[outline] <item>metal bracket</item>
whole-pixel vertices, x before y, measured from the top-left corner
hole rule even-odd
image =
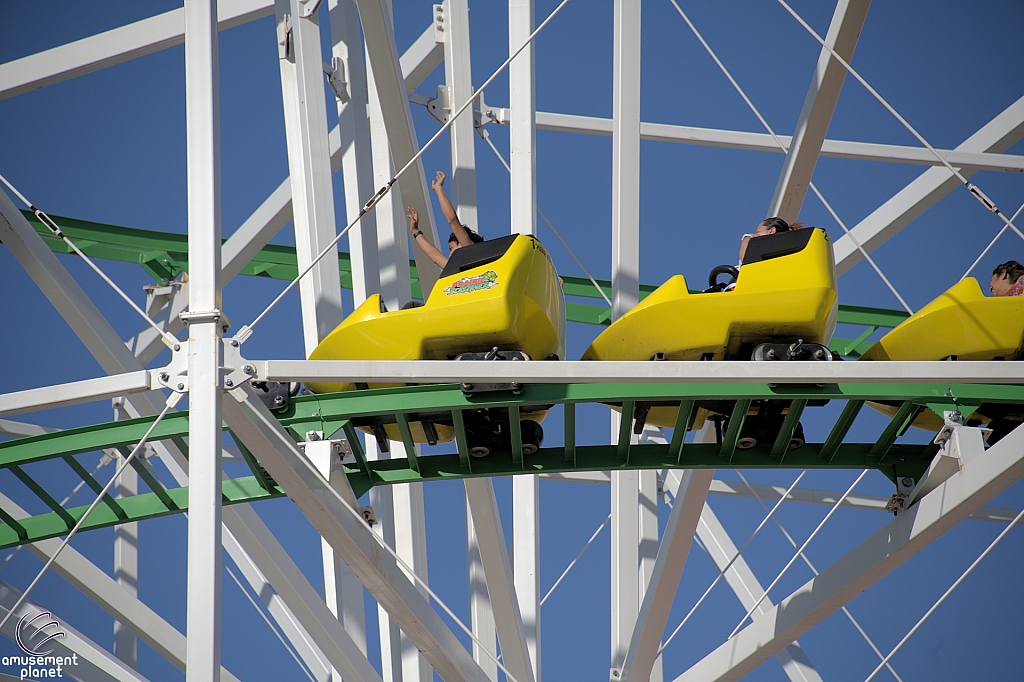
[[[355,463],[355,457],[351,446],[344,436],[338,439],[324,439],[323,431],[307,431],[306,436],[306,441],[299,444],[309,458],[314,450],[322,448],[330,451],[330,459],[332,472],[343,464]]]
[[[287,16],[285,19],[277,24],[277,33],[280,59],[290,59],[292,56],[292,30],[288,22]]]
[[[222,339],[223,347],[223,355],[221,373],[223,387],[232,389],[254,379],[258,379],[258,373],[254,364],[246,360],[241,354],[241,343],[235,339]]]
[[[221,323],[222,332],[226,332],[231,326],[231,321],[222,311],[218,309],[207,311],[185,311],[179,314],[179,319],[187,326],[195,322],[220,321]]]
[[[433,15],[434,21],[433,25],[435,30],[435,41],[438,43],[443,43],[445,38],[445,8],[443,4],[433,4]]]
[[[427,101],[426,108],[431,115],[443,125],[447,123],[451,114],[451,106],[449,90],[446,85],[438,85],[436,88],[436,94],[434,98]]]
[[[188,359],[189,341],[180,341],[178,350],[172,350],[171,358],[168,364],[162,368],[151,370],[151,375],[155,377],[155,381],[151,380],[151,384],[157,384],[178,393],[184,393],[189,390],[188,367]]]
[[[345,61],[340,57],[333,57],[331,64],[323,62],[323,70],[327,77],[328,83],[335,95],[337,100],[343,103],[347,103],[350,100],[349,85],[345,77],[346,71]]]
[[[174,296],[178,295],[182,288],[183,283],[179,281],[171,281],[169,282],[163,282],[159,285],[144,285],[143,289],[146,295],[146,309],[147,315],[152,316],[156,315]]]
[[[300,9],[300,17],[304,18],[308,18],[314,15],[317,11],[323,0],[298,0],[298,4]]]

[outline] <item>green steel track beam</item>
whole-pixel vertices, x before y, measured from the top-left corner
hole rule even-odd
[[[723,456],[734,467],[751,468],[875,468],[893,480],[899,476],[920,477],[937,451],[937,446],[894,444],[918,411],[993,403],[1024,403],[1024,386],[988,385],[875,384],[777,385],[759,384],[673,384],[610,383],[604,384],[529,384],[518,394],[463,395],[459,384],[412,386],[297,397],[278,419],[298,442],[310,431],[344,432],[356,459],[345,470],[358,496],[376,485],[480,476],[656,468],[714,468],[722,466]],[[60,509],[53,497],[31,476],[33,463],[62,457],[95,492],[102,487],[75,458],[76,454],[112,447],[124,453],[148,431],[155,417],[118,421],[0,442],[0,469],[9,468],[51,511],[17,522],[0,509],[0,548],[60,535],[81,518],[85,508]],[[470,458],[463,410],[506,409],[514,426],[523,407],[561,403],[565,411],[565,447],[548,447],[523,458],[521,437],[512,437],[508,451],[495,450],[488,458]],[[397,424],[409,453],[415,453],[409,422],[450,413],[456,440],[452,454],[430,454],[369,462],[363,453],[355,425],[360,420]],[[107,496],[83,525],[85,530],[187,511],[187,488],[166,488],[140,464],[140,473],[152,492],[115,500]],[[789,402],[790,412],[778,439],[742,451],[735,448],[743,417],[754,402],[768,399]],[[793,450],[784,449],[808,400],[824,398],[846,401],[846,406],[825,443],[809,443]],[[624,417],[616,444],[581,447],[577,441],[576,405],[580,402],[622,406]],[[633,407],[640,402],[680,403],[680,410],[670,444],[630,444]],[[685,427],[698,403],[711,400],[736,402],[723,443],[691,443],[684,446]],[[281,490],[249,452],[240,448],[254,475],[223,481],[225,504],[281,497]],[[898,401],[902,406],[874,443],[844,443],[844,438],[866,400]],[[150,440],[178,440],[188,432],[188,412],[167,414],[154,431]]]
[[[67,235],[90,257],[138,264],[156,280],[173,279],[188,268],[187,237],[184,233],[164,232],[117,226],[55,215],[54,219]],[[866,339],[876,328],[893,328],[909,316],[905,312],[873,307],[839,305],[837,323],[869,327],[869,331],[854,340],[837,338],[832,341],[832,349],[846,356],[858,356],[871,345]],[[298,272],[294,247],[271,244],[264,247],[239,274],[285,280],[294,279]],[[611,322],[611,311],[606,307],[566,301],[567,320],[574,322],[608,326]],[[601,295],[588,278],[562,275],[565,296],[600,300]],[[64,254],[73,253],[66,243],[56,237],[28,210],[24,214],[52,251]],[[349,253],[338,253],[342,288],[352,287],[351,263]],[[414,261],[409,261],[413,296],[423,298]],[[656,285],[640,284],[640,300],[656,289]],[[607,280],[596,280],[606,296],[611,297],[611,283]]]

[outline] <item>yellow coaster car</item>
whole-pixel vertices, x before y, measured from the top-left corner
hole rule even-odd
[[[513,235],[459,248],[453,252],[425,304],[388,312],[378,294],[369,297],[316,347],[308,359],[371,360],[556,360],[565,358],[565,303],[555,268],[544,246],[533,236]],[[464,414],[471,454],[484,457],[493,449],[510,449],[508,410],[466,410]],[[410,430],[415,443],[449,442],[455,437],[450,411],[410,416]],[[523,406],[520,411],[524,453],[530,454],[540,447],[542,436],[541,423],[550,406]],[[388,440],[401,440],[398,424],[381,419],[355,425],[374,434],[384,449]],[[310,390],[320,393],[384,387],[396,384],[324,383],[308,383]],[[463,385],[464,392],[517,390],[514,384]]]
[[[976,279],[966,277],[885,335],[862,355],[861,361],[1009,360],[1019,360],[1024,353],[1024,297],[986,297]],[[1024,407],[991,403],[982,406],[973,414],[978,423],[990,423],[995,432],[989,442],[993,442],[1024,420]],[[913,426],[936,431],[943,426],[942,418],[930,411],[923,411],[914,419]],[[898,406],[869,402],[870,406],[892,417]],[[964,415],[965,421],[972,415]]]
[[[726,265],[713,268],[709,283],[712,287],[703,293],[690,293],[683,275],[675,275],[601,333],[584,353],[582,360],[777,360],[832,360],[827,347],[835,327],[838,308],[833,250],[828,234],[819,228],[781,232],[749,240],[741,270]],[[678,407],[651,405],[645,421],[665,428],[674,426]],[[705,405],[695,412],[690,428],[700,428],[708,414],[729,414],[727,405]],[[732,274],[736,286],[729,291],[715,281],[720,273]],[[740,446],[752,447],[758,440],[756,436],[744,436]],[[755,405],[751,409],[767,413],[777,407]],[[769,422],[781,426],[780,413],[771,415]],[[759,429],[757,416],[751,414],[750,429]]]

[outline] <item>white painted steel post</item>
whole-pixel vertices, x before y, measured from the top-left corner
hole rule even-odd
[[[367,89],[367,77],[362,45],[358,13],[354,0],[329,0],[333,66],[342,70],[336,77],[343,77],[347,84],[346,99],[338,98],[337,103],[341,144],[341,166],[344,183],[346,224],[357,216],[364,202],[375,193],[374,188],[366,93]],[[360,224],[350,231],[348,237],[352,271],[353,298],[357,307],[370,294],[379,292],[380,286],[377,240],[376,211],[370,211],[361,219]]]
[[[399,555],[413,570],[416,575],[426,583],[428,582],[425,510],[422,483],[393,484],[393,498],[395,525],[395,549]],[[403,633],[401,637],[402,682],[432,682],[433,672],[429,664],[419,652],[413,642]],[[391,448],[399,448],[398,456],[411,457],[420,453],[405,453],[404,444],[392,442]],[[417,590],[429,601],[429,593],[417,582]]]
[[[378,248],[380,293],[388,310],[397,310],[411,300],[411,288],[408,252],[409,246],[404,207],[400,185],[396,183],[374,208],[377,232],[376,238]],[[369,119],[373,168],[373,185],[380,187],[387,183],[395,171],[392,159],[390,145],[372,67],[367,63],[367,73],[369,88]],[[429,296],[429,291],[424,291],[424,297]],[[425,217],[421,214],[421,224]]]
[[[511,233],[536,235],[536,142],[535,47],[533,42],[509,64],[510,142]],[[519,48],[534,30],[534,0],[509,0],[509,52]]]
[[[318,11],[304,17],[312,4],[293,0],[276,0],[277,36],[292,197],[292,210],[298,267],[303,270],[335,238],[336,230],[334,203]],[[303,337],[307,356],[341,321],[343,316],[338,258],[335,252],[322,258],[298,284],[303,316]]]
[[[470,625],[473,634],[493,657],[497,655],[495,620],[489,596],[484,569],[480,552],[480,547],[467,495],[466,504],[467,544],[467,566],[469,593]],[[479,644],[473,641],[472,650],[474,659],[492,682],[497,682],[498,669],[495,661],[483,651]]]
[[[473,93],[470,47],[469,12],[467,0],[446,0],[443,6],[444,20],[444,54],[445,74],[450,103],[453,109],[463,104]],[[479,232],[477,209],[475,158],[475,134],[473,111],[466,111],[449,129],[451,168],[451,198],[462,224]]]
[[[382,674],[384,682],[402,682],[402,659],[401,632],[398,626],[390,617],[385,609],[378,604],[378,627]],[[395,525],[393,491],[394,486],[374,486],[369,493],[370,505],[378,522],[372,528],[373,532],[382,538],[384,542],[393,548],[395,547]],[[366,437],[365,442],[366,458],[371,461],[390,458],[390,453],[382,453],[373,437]]]
[[[659,549],[659,517],[658,474],[658,470],[644,470],[639,472],[639,587],[638,600],[642,605],[654,572]],[[662,682],[663,674],[662,657],[657,655],[648,682]]]
[[[134,597],[138,595],[138,522],[128,522],[114,526],[114,579],[120,587]],[[137,670],[138,662],[138,639],[134,632],[120,621],[115,619],[114,624],[114,655],[128,666]],[[115,487],[115,498],[130,497],[138,494],[138,475],[134,468],[128,467],[123,470]],[[122,408],[122,398],[112,400],[115,421],[129,417]],[[119,465],[125,460],[122,453],[118,458]]]
[[[221,350],[220,308],[221,304],[221,257],[218,45],[216,0],[187,0],[185,7],[185,34],[188,230],[190,265],[189,305],[190,311],[188,370],[190,420],[189,424],[190,468],[187,577],[187,652],[186,675],[188,682],[218,682],[220,678],[222,549],[221,542],[221,446],[222,434],[220,380]]]
[[[535,475],[518,475],[512,477],[513,489],[513,578],[526,640],[536,682],[541,681],[541,623],[540,600],[542,596],[540,589],[540,538],[539,477]]]
[[[615,0],[614,7],[612,159],[612,317],[617,320],[639,301],[639,191],[640,123],[640,0]],[[640,571],[640,474],[636,471],[611,472],[611,668],[616,672],[623,664],[639,609],[641,590]],[[617,442],[620,419],[632,420],[632,414],[619,414],[611,414],[612,442]]]

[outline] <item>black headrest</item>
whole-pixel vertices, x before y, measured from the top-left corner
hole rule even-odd
[[[743,260],[743,265],[758,262],[796,253],[804,249],[809,242],[813,233],[821,228],[806,228],[797,230],[790,230],[769,235],[751,238],[748,243]]]
[[[513,234],[503,237],[485,241],[461,247],[455,250],[449,258],[447,263],[440,276],[442,278],[492,262],[503,256],[519,234]]]

